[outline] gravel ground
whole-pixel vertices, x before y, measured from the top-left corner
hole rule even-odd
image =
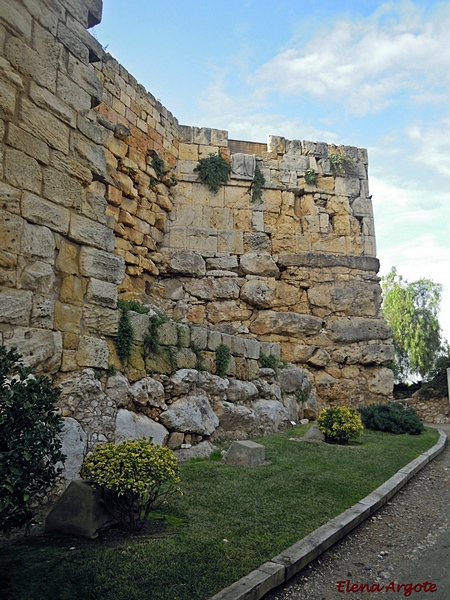
[[[408,597],[415,599],[450,600],[450,446],[448,442],[445,450],[419,473],[388,503],[369,519],[285,584],[265,596],[264,600],[341,600],[347,598],[354,600],[385,597],[399,598]],[[397,591],[397,584],[421,584],[426,581],[436,586],[436,591],[431,585],[413,590],[404,587]],[[363,591],[358,587],[363,584],[372,585],[372,591]],[[450,437],[450,425],[440,426]],[[343,581],[339,592],[338,581]]]

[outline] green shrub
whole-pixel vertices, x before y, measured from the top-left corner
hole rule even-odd
[[[309,185],[315,185],[317,184],[318,174],[314,169],[308,168],[310,169],[306,169],[304,176],[305,182]]]
[[[385,404],[375,404],[358,407],[364,426],[368,429],[397,434],[406,434],[417,435],[426,430],[413,408],[405,408],[400,403],[390,402]]]
[[[128,531],[140,531],[152,510],[163,503],[172,495],[180,492],[179,484],[180,480],[176,457],[169,448],[153,445],[151,441],[143,438],[124,442],[118,445],[111,443],[97,446],[94,452],[83,460],[81,476],[102,490],[106,507],[122,528]]]
[[[231,166],[221,154],[210,153],[208,157],[200,159],[199,163],[193,171],[198,173],[198,179],[202,182],[208,184],[209,190],[216,194],[222,184],[223,185],[227,183],[229,175],[231,171]]]
[[[20,356],[15,349],[7,350],[3,345],[0,349],[0,530],[7,535],[13,529],[25,526],[27,533],[33,522],[33,513],[30,503],[36,499],[36,495],[46,493],[55,481],[58,471],[55,466],[57,462],[64,461],[65,457],[61,452],[61,441],[59,435],[62,428],[62,418],[55,413],[55,405],[59,396],[59,390],[51,387],[51,381],[43,376],[33,376],[31,368],[25,368],[20,361]]]
[[[325,442],[339,444],[347,444],[351,441],[355,441],[363,432],[363,426],[359,414],[353,409],[345,407],[331,407],[326,409],[319,415],[318,422],[319,429],[325,434]]]
[[[160,349],[159,333],[159,329],[161,325],[169,320],[167,316],[163,314],[155,314],[150,317],[148,329],[147,333],[144,336],[143,344],[144,348],[144,353],[146,356],[150,353],[157,354]]]
[[[231,356],[230,350],[227,345],[222,344],[217,347],[215,352],[215,356],[216,374],[223,377],[227,371]]]
[[[258,360],[263,368],[270,368],[274,370],[277,370],[279,362],[275,356],[271,355],[266,355],[262,353],[261,352]]]

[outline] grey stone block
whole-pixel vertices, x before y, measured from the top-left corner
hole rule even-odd
[[[265,459],[265,448],[263,445],[250,441],[234,441],[222,459],[225,464],[236,466],[256,466],[262,464]]]
[[[45,531],[80,537],[95,538],[102,529],[107,529],[114,521],[101,502],[101,491],[95,489],[87,482],[80,480],[76,480],[71,482],[66,490],[58,502],[47,517],[45,524]]]

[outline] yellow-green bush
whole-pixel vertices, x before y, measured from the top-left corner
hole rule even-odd
[[[169,448],[153,445],[151,440],[141,439],[126,441],[118,445],[111,443],[97,446],[94,452],[84,459],[81,476],[102,490],[106,506],[122,527],[130,531],[135,531],[142,528],[150,513],[155,507],[166,501],[169,496],[180,492],[180,478],[176,458]]]
[[[332,407],[325,410],[319,415],[318,422],[319,429],[325,434],[325,442],[339,444],[346,444],[357,439],[363,433],[363,427],[361,419],[358,413],[353,409],[345,407]]]

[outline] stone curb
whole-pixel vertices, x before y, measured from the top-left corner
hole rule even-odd
[[[208,600],[259,600],[271,590],[291,578],[330,547],[373,514],[391,498],[420,470],[443,451],[447,441],[447,435],[439,429],[440,436],[438,442],[430,449],[408,464],[370,494],[339,515],[236,582],[214,595]]]

